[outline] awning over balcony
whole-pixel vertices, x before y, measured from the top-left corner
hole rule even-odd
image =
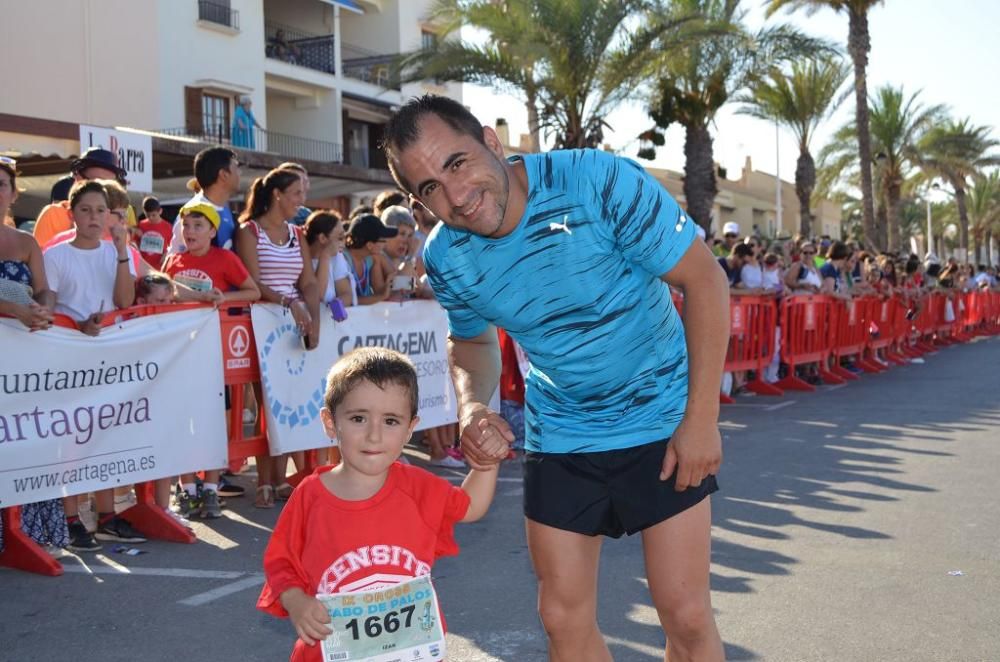
[[[340,7],[359,14],[363,14],[365,13],[362,7],[358,3],[353,0],[321,0],[321,1],[331,5],[339,6]]]

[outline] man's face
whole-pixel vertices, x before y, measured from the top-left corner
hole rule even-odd
[[[503,225],[510,188],[509,177],[503,161],[503,153],[498,138],[488,129],[484,133],[487,144],[483,145],[473,137],[456,131],[436,116],[428,115],[420,120],[418,139],[398,155],[397,169],[402,178],[412,187],[412,191],[431,212],[449,226],[487,237],[496,235]]]
[[[732,233],[728,233],[724,235],[724,243],[727,248],[730,248],[737,243],[738,238],[738,234]]]
[[[90,166],[80,171],[80,175],[83,179],[88,180],[98,179],[117,180],[118,178],[117,173],[109,169],[97,166]]]
[[[240,191],[240,179],[241,175],[240,164],[238,160],[234,158],[230,162],[229,166],[220,172],[220,178],[226,185],[226,190],[233,196]]]

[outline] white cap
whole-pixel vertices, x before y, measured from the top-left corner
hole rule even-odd
[[[729,234],[733,234],[740,235],[740,228],[737,222],[726,222],[723,227],[723,235]]]

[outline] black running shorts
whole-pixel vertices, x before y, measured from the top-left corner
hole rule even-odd
[[[527,518],[541,524],[590,536],[599,535],[617,538],[624,533],[629,535],[659,523],[697,504],[718,489],[715,476],[709,476],[698,485],[677,493],[674,489],[676,473],[665,481],[658,480],[669,439],[626,449],[586,453],[554,453],[526,452],[524,468],[524,513]]]

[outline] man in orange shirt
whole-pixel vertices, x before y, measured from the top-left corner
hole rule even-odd
[[[127,172],[118,165],[117,157],[113,152],[93,146],[71,164],[71,173],[74,181],[98,179],[114,179],[125,185]],[[73,224],[69,215],[69,206],[67,201],[61,201],[46,206],[39,215],[34,228],[33,233],[39,244],[43,246],[57,234],[73,228]]]

